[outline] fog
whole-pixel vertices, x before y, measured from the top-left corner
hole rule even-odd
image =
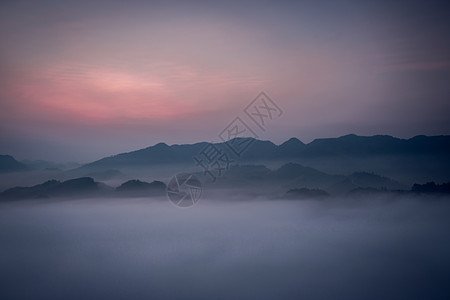
[[[251,201],[234,197],[233,201],[216,195],[215,199],[203,198],[193,208],[179,209],[165,199],[136,198],[132,199],[98,199],[21,201],[0,204],[0,277],[2,299],[294,299],[448,299],[450,295],[450,239],[450,203],[447,198],[434,200],[404,197],[395,200],[383,199],[312,201],[263,200]]]

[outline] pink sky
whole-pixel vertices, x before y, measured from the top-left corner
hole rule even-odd
[[[11,4],[4,6],[1,24],[1,80],[4,86],[0,92],[1,141],[4,154],[16,155],[20,158],[88,161],[104,156],[148,146],[163,141],[170,144],[214,140],[219,132],[261,91],[268,93],[286,113],[260,136],[278,143],[295,136],[306,142],[314,138],[349,134],[389,134],[405,137],[421,134],[435,134],[450,133],[441,110],[450,108],[447,103],[437,101],[447,95],[447,90],[436,91],[432,82],[420,90],[413,85],[418,80],[407,71],[423,71],[450,70],[449,59],[411,53],[401,48],[405,41],[396,40],[396,23],[372,12],[337,10],[332,16],[326,10],[322,15],[313,4],[303,9],[267,5],[254,12],[243,4],[238,13],[228,8],[209,6],[201,10],[139,3],[118,9],[117,3],[107,7],[69,4],[59,7],[29,7]],[[425,96],[436,97],[436,106],[425,105]],[[58,150],[49,152],[49,146]]]

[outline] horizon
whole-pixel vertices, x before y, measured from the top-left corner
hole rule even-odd
[[[201,143],[210,143],[205,140],[203,141],[197,141],[185,143],[169,143],[162,141],[149,145],[140,148],[136,148],[121,152],[113,153],[108,153],[100,154],[99,157],[92,160],[86,161],[55,160],[47,159],[22,158],[17,156],[12,153],[0,153],[0,155],[8,155],[12,157],[18,161],[31,161],[29,162],[38,161],[45,161],[57,163],[75,163],[83,165],[91,163],[104,158],[118,155],[132,152],[153,147],[159,144],[163,144],[169,147],[174,146],[193,145]],[[317,140],[326,139],[336,139],[348,136],[367,137],[385,136],[395,138],[393,139],[409,140],[418,137],[423,136],[430,137],[449,136],[449,134],[429,135],[424,135],[420,134],[409,137],[404,138],[386,134],[362,135],[352,133],[333,137],[319,137],[306,141],[294,136],[282,141],[278,143],[268,139],[261,139],[250,137],[239,137],[237,138],[248,138],[253,139],[264,142],[269,142],[277,146],[279,146],[287,142],[292,139],[295,139],[306,145],[307,145]],[[212,144],[219,144],[225,142],[219,141],[213,141]]]

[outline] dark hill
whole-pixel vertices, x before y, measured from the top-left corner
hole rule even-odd
[[[348,177],[353,184],[359,187],[371,187],[389,189],[403,189],[407,188],[407,187],[389,178],[372,173],[364,172],[355,172],[348,176]]]
[[[47,181],[47,182],[30,187],[15,187],[0,193],[0,198],[8,200],[56,197],[71,197],[92,196],[99,195],[99,193],[107,190],[106,186],[100,183],[96,182],[90,177],[79,178],[73,179],[62,182],[54,180]]]
[[[411,190],[415,193],[428,194],[450,194],[450,182],[445,183],[441,184],[437,184],[434,182],[429,182],[425,184],[414,184]]]
[[[27,170],[29,168],[24,164],[19,162],[9,155],[0,155],[0,173],[23,171]]]
[[[154,181],[150,183],[138,180],[129,180],[116,188],[116,191],[123,195],[137,197],[137,196],[141,197],[150,196],[164,196],[166,192],[166,186],[163,182],[159,181]]]

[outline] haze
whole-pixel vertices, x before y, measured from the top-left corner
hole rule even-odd
[[[330,202],[266,200],[240,197],[238,201],[232,201],[228,194],[218,194],[213,198],[203,199],[193,209],[175,209],[168,201],[148,198],[121,199],[28,201],[17,203],[2,203],[0,211],[0,254],[2,294],[6,299],[78,299],[82,298],[111,299],[375,299],[448,299],[450,270],[448,231],[449,225],[449,201],[435,201],[431,203],[419,198],[403,198],[393,202],[383,198],[373,198],[355,202],[342,199]]]

